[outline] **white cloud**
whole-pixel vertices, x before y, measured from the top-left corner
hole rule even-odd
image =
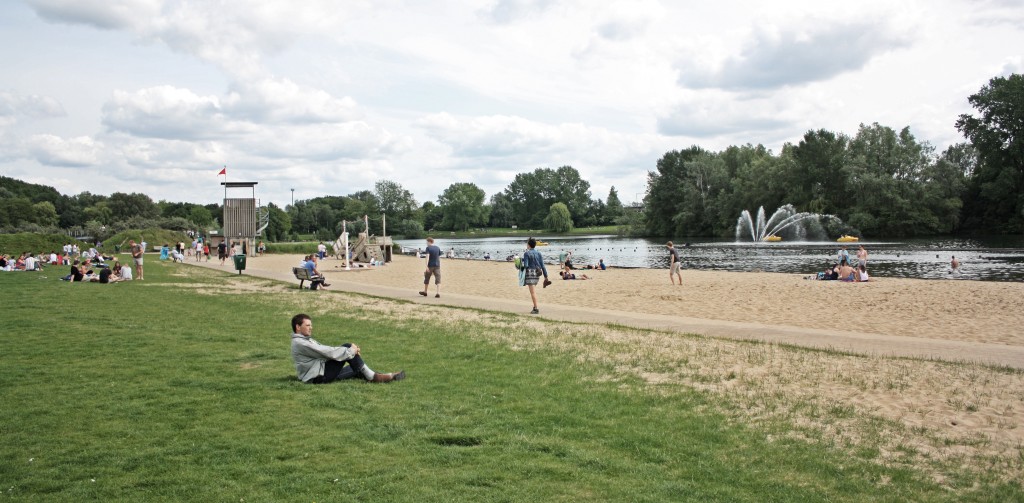
[[[719,63],[717,68],[701,68],[684,61],[679,64],[681,86],[695,88],[715,88],[735,90],[769,89],[829,79],[839,74],[861,70],[873,57],[908,46],[908,39],[893,29],[870,19],[855,22],[816,26],[809,30],[791,28],[781,31],[758,28],[748,41],[740,54],[729,57]]]
[[[73,24],[84,24],[103,29],[117,29],[130,27],[139,19],[153,18],[159,14],[162,1],[158,0],[25,0],[28,4],[32,5],[42,18],[52,21]]]
[[[235,118],[253,121],[277,123],[312,123],[343,122],[360,118],[361,114],[357,109],[355,101],[349,97],[335,98],[323,90],[299,85],[287,79],[271,79],[267,78],[252,82],[248,81],[236,82],[224,105],[225,110]]]
[[[81,167],[94,166],[99,162],[104,149],[103,145],[88,137],[81,137],[66,139],[51,135],[33,135],[27,142],[27,150],[39,162],[44,165],[66,167]]]
[[[0,126],[9,125],[20,119],[26,118],[35,119],[42,119],[63,117],[67,115],[66,111],[59,101],[51,97],[36,95],[23,96],[10,92],[0,91]]]
[[[971,112],[966,98],[995,76],[1020,71],[1024,12],[1019,2],[946,0],[890,2],[875,0],[843,4],[796,0],[773,2],[726,0],[712,3],[605,0],[383,0],[376,2],[241,0],[232,2],[80,0],[31,0],[0,3],[0,17],[11,20],[0,33],[0,54],[9,65],[0,77],[0,167],[8,175],[75,182],[58,190],[112,192],[100,177],[69,174],[115,170],[119,178],[159,198],[217,200],[216,168],[226,164],[233,175],[256,178],[276,202],[287,201],[295,182],[298,195],[349,194],[384,178],[401,183],[422,201],[432,199],[452,182],[479,182],[489,195],[504,188],[518,172],[571,164],[587,177],[600,197],[614,184],[624,196],[642,191],[647,172],[664,152],[696,144],[715,151],[731,144],[762,143],[773,149],[818,127],[853,135],[860,122],[910,128],[921,141],[933,141],[939,149],[960,137],[952,125],[959,113]]]
[[[251,126],[232,121],[223,112],[218,98],[214,96],[199,96],[188,90],[165,85],[141,90],[131,93],[116,90],[113,99],[103,106],[103,124],[113,131],[124,132],[134,136],[153,138],[199,140],[222,139],[232,135],[238,135],[252,130]]]

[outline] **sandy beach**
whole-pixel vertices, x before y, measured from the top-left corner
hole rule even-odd
[[[802,275],[683,270],[684,285],[670,285],[667,270],[636,269],[576,270],[577,275],[587,274],[592,280],[561,281],[552,265],[548,272],[554,283],[546,289],[538,288],[541,316],[570,321],[593,321],[721,336],[753,339],[870,353],[981,361],[1024,368],[1024,283],[902,279],[875,277],[867,283],[804,280]],[[433,283],[428,298],[419,297],[425,260],[409,256],[397,256],[383,267],[344,269],[340,260],[328,258],[319,267],[332,284],[332,290],[350,290],[413,301],[482,308],[525,314],[532,308],[527,288],[518,286],[516,271],[510,262],[452,259],[442,260],[442,297],[435,300]],[[302,258],[296,255],[269,255],[248,258],[245,274],[296,282],[290,271]],[[230,260],[222,268],[216,260],[201,265],[232,271]]]

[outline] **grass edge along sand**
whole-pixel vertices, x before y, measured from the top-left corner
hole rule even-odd
[[[1019,498],[1020,452],[987,450],[984,439],[964,440],[927,428],[902,427],[862,404],[875,388],[911,393],[922,367],[961,373],[963,382],[1007,379],[1019,391],[1020,372],[936,362],[878,360],[878,367],[897,366],[892,377],[879,376],[877,383],[839,371],[852,355],[585,324],[554,323],[517,316],[329,292],[315,296],[277,282],[149,263],[146,282],[71,285],[30,273],[5,275],[0,280],[24,299],[4,312],[9,341],[2,357],[3,494],[28,499],[356,499],[400,501],[643,500],[982,500]],[[318,387],[296,383],[287,350],[287,319],[300,309],[314,316],[316,337],[329,345],[351,340],[366,348],[369,363],[380,371],[407,368],[411,379],[391,386],[373,386],[354,382]],[[845,398],[838,389],[814,394],[816,385],[843,381],[865,394]],[[785,379],[803,384],[810,396],[790,396]]]

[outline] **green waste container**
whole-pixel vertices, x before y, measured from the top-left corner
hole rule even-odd
[[[240,275],[246,267],[246,255],[243,254],[233,255],[235,269],[239,271]]]

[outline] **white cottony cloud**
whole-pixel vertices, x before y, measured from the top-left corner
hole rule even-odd
[[[41,164],[52,166],[71,167],[86,167],[98,164],[103,154],[105,146],[88,137],[81,137],[65,139],[50,135],[36,135],[27,140],[27,148],[29,152]]]
[[[768,89],[825,80],[846,72],[853,72],[861,69],[874,57],[909,45],[908,38],[893,28],[868,20],[859,22],[822,26],[807,31],[799,30],[773,31],[757,29],[740,54],[727,58],[716,68],[703,68],[691,66],[688,61],[681,62],[679,82],[685,87],[700,88],[717,88],[735,90]]]
[[[1019,47],[1024,46],[1024,9],[1019,1],[920,0],[825,3],[810,0],[687,2],[648,0],[383,0],[375,2],[248,0],[217,2],[166,0],[25,0],[0,3],[0,164],[3,174],[40,183],[52,179],[60,191],[110,193],[110,181],[88,173],[110,173],[157,198],[215,201],[220,196],[216,168],[227,164],[232,177],[258,179],[269,200],[288,202],[291,188],[304,197],[369,190],[380,178],[397,181],[423,201],[432,200],[453,182],[477,182],[489,195],[504,189],[516,174],[542,167],[573,166],[590,181],[597,197],[614,184],[626,201],[643,192],[647,173],[666,151],[697,145],[715,151],[734,144],[761,143],[774,150],[819,127],[853,135],[859,123],[911,128],[918,139],[942,147],[962,139],[953,126],[958,115],[972,111],[966,99],[992,77],[1022,70]]]
[[[221,139],[251,131],[251,127],[231,120],[222,112],[218,97],[211,96],[199,96],[189,90],[165,85],[133,92],[115,91],[113,99],[103,106],[103,124],[113,131],[120,131],[134,136],[151,138],[201,140]]]
[[[0,126],[10,125],[20,119],[40,119],[64,117],[67,113],[61,103],[52,97],[33,95],[24,96],[9,92],[0,91]]]

